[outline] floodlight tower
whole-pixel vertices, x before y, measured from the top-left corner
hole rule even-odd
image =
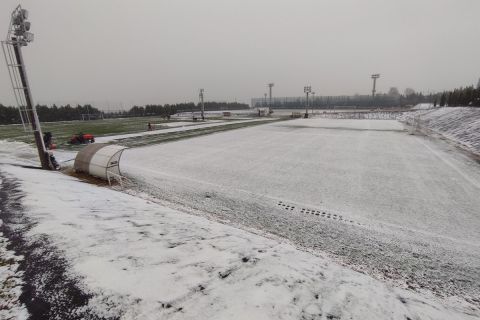
[[[22,9],[19,4],[12,13],[9,29],[7,35],[6,40],[1,42],[15,97],[24,129],[27,130],[29,123],[33,132],[42,168],[53,170],[55,169],[51,162],[49,154],[47,151],[43,140],[41,128],[29,85],[21,48],[34,40],[33,34],[29,32],[31,24],[28,20],[28,10]]]
[[[204,88],[200,89],[199,97],[201,102],[201,113],[202,121],[206,120],[205,119],[204,114],[204,89],[202,89]]]
[[[375,98],[376,88],[376,82],[379,77],[380,79],[380,74],[373,74],[372,76],[371,74],[371,79],[372,77],[373,81],[372,98]]]
[[[274,85],[274,83],[270,83],[268,84],[269,90],[269,115],[272,111],[272,89]]]
[[[311,109],[312,107],[312,116],[314,112],[315,98],[315,94],[317,93],[313,92],[311,93],[312,95],[312,101],[311,105],[312,103]]]
[[[304,92],[306,95],[306,110],[305,117],[308,118],[308,114],[309,100],[309,95],[312,91],[311,90],[311,86],[305,86],[304,88]]]

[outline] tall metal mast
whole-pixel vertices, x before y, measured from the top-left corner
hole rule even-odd
[[[204,113],[204,89],[200,89],[199,97],[201,102],[201,113],[202,121],[205,120]]]
[[[312,92],[311,87],[312,86],[305,86],[304,88],[304,92],[306,95],[306,109],[305,118],[308,118],[309,99],[309,94]]]
[[[23,10],[19,4],[12,13],[11,20],[6,40],[1,42],[15,97],[24,129],[27,131],[30,123],[35,140],[42,168],[49,170],[55,169],[50,160],[50,157],[46,149],[43,141],[41,128],[29,85],[25,66],[21,50],[22,46],[26,46],[33,41],[33,34],[29,32],[30,28],[30,23],[28,20],[28,11],[24,9]]]
[[[372,98],[375,98],[376,88],[376,82],[379,77],[380,79],[380,74],[373,74],[372,76],[371,74],[371,79],[372,77],[373,81]]]
[[[315,99],[315,94],[316,94],[315,92],[311,92],[312,96],[311,108],[312,112],[312,117],[314,113]]]
[[[272,112],[272,89],[274,85],[274,83],[270,83],[268,84],[269,90],[269,114],[273,113]]]

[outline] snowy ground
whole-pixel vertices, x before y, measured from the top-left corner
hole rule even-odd
[[[441,296],[460,296],[478,307],[480,290],[480,214],[480,165],[450,146],[426,137],[408,135],[397,121],[361,120],[300,119],[286,122],[282,122],[171,143],[129,150],[125,152],[121,169],[139,182],[138,188],[158,198],[209,213],[216,219],[223,219],[240,226],[251,227],[282,236],[304,247],[327,252],[337,259],[380,278],[392,279],[408,287],[429,289]]]
[[[10,272],[22,276],[30,298],[20,303],[15,295],[10,299],[8,313],[44,312],[30,302],[51,307],[57,319],[159,319],[480,319],[480,259],[479,218],[480,165],[449,145],[426,137],[408,135],[397,121],[300,119],[225,132],[176,142],[126,150],[121,167],[136,183],[127,194],[83,183],[65,175],[9,165],[34,163],[35,151],[24,144],[0,141],[0,194],[12,202],[7,206],[0,204],[0,217],[3,221],[1,243],[7,244],[12,235],[23,240],[4,246],[4,255],[20,257],[11,263]],[[72,158],[72,152],[57,152],[56,157],[61,161]]]
[[[22,277],[22,273],[19,268],[22,257],[17,255],[12,251],[7,249],[10,243],[1,231],[0,233],[0,319],[15,319],[19,320],[28,318],[28,313],[24,305],[20,304],[20,294],[21,296],[23,282]],[[0,229],[1,227],[1,221],[0,223]],[[0,185],[2,184],[0,180]]]
[[[27,247],[32,243],[45,243],[49,248],[48,259],[42,260],[43,266],[61,261],[60,256],[66,258],[68,271],[62,273],[61,282],[37,272],[30,285],[40,289],[35,294],[41,296],[42,302],[54,305],[59,299],[63,304],[47,317],[62,319],[104,318],[141,319],[476,319],[477,314],[455,299],[443,301],[426,292],[420,294],[392,287],[363,274],[348,269],[323,256],[299,250],[287,242],[271,237],[265,237],[171,209],[150,201],[123,193],[83,183],[62,174],[2,165],[2,192],[10,192],[10,197],[21,199],[16,213],[2,213],[2,218],[11,224],[13,216],[24,215],[27,228],[21,223],[10,227],[22,230]],[[69,300],[67,293],[76,292],[76,299]],[[53,290],[55,299],[43,290]],[[30,256],[30,263],[35,265],[35,260]],[[65,288],[65,281],[71,284]]]

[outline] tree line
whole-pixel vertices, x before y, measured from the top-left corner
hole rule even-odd
[[[112,112],[105,112],[98,109],[89,104],[73,107],[68,104],[64,106],[56,106],[36,105],[37,112],[39,119],[43,122],[70,121],[75,120],[82,120],[82,115],[102,116],[101,118],[129,117],[158,116],[168,118],[173,115],[180,112],[199,111],[201,108],[200,104],[190,103],[182,103],[178,104],[153,105],[137,106],[133,106],[128,110]],[[18,108],[10,106],[6,106],[0,103],[0,125],[11,124],[18,124],[22,122]],[[247,109],[250,107],[246,104],[234,102],[232,103],[210,102],[205,102],[205,110],[209,111],[222,110],[232,110]]]
[[[396,88],[391,88],[388,94],[378,94],[373,97],[369,95],[337,96],[318,96],[309,98],[309,106],[314,108],[325,109],[332,109],[335,107],[353,107],[361,109],[378,108],[388,108],[413,106],[420,103],[433,103],[436,97],[435,93],[426,95],[420,92],[416,92],[412,89],[407,89],[404,94],[400,94]],[[306,98],[302,97],[292,98],[294,97],[288,97],[284,98],[274,98],[272,102],[272,108],[279,109],[304,109],[306,106]],[[269,100],[258,98],[252,100],[252,104],[256,107],[268,107]]]
[[[463,88],[454,89],[453,91],[447,91],[442,93],[438,95],[434,102],[435,107],[438,105],[442,107],[445,106],[467,106],[480,107],[480,81],[477,88],[471,86]]]

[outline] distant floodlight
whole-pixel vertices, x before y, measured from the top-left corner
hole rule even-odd
[[[308,114],[309,100],[309,94],[312,92],[311,87],[312,86],[304,86],[304,92],[306,95],[306,109],[305,118],[308,118]]]
[[[274,87],[274,83],[270,83],[268,84],[269,90],[269,114],[273,113],[272,112],[272,88]]]
[[[373,80],[372,99],[373,98],[375,97],[376,89],[376,81],[379,77],[380,79],[380,74],[372,74],[371,77]]]
[[[205,109],[204,106],[204,90],[202,87],[199,91],[199,96],[201,103],[201,113],[202,121],[206,120],[205,119],[204,110]]]

